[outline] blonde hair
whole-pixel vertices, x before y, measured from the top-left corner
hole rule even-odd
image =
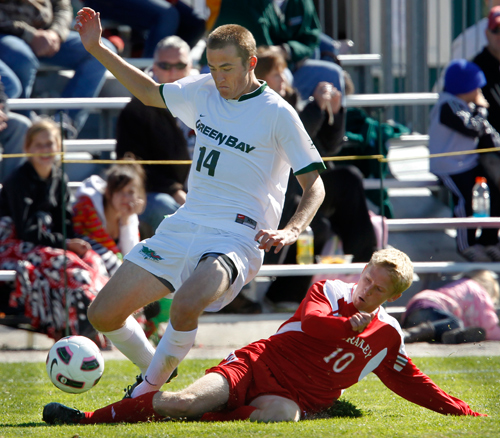
[[[40,118],[33,123],[31,127],[27,131],[25,137],[24,146],[24,150],[26,153],[28,149],[33,141],[34,137],[38,134],[42,132],[53,132],[58,147],[58,151],[62,151],[62,142],[61,133],[58,125],[52,120],[48,118]]]
[[[500,288],[498,282],[492,272],[485,270],[475,270],[464,274],[464,277],[468,278],[477,282],[490,296],[494,304],[497,305],[500,297]]]
[[[413,264],[408,256],[403,252],[394,248],[389,248],[374,252],[367,266],[379,266],[385,268],[388,272],[393,282],[394,291],[393,295],[401,294],[411,286],[413,279]]]

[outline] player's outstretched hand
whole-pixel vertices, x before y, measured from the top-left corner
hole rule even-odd
[[[294,244],[298,238],[298,234],[290,230],[260,230],[255,237],[255,241],[257,241],[260,243],[259,248],[269,252],[274,245],[275,248],[274,253],[278,253],[284,246]]]
[[[374,318],[376,313],[375,312],[369,313],[363,312],[359,312],[350,317],[349,320],[351,324],[353,330],[358,332],[362,332]]]
[[[93,48],[99,46],[100,42],[102,30],[100,20],[100,14],[95,12],[92,8],[84,7],[77,12],[75,30],[79,33],[83,44],[87,51],[91,52]]]

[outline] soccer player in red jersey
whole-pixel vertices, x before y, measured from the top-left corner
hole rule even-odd
[[[406,353],[401,329],[398,322],[381,307],[383,303],[395,301],[412,284],[413,266],[407,255],[397,249],[384,249],[374,253],[357,284],[334,280],[321,281],[312,285],[296,313],[270,338],[257,341],[233,352],[217,366],[206,371],[206,375],[180,392],[154,392],[132,399],[126,399],[93,412],[82,412],[57,403],[45,405],[43,417],[47,423],[73,423],[88,424],[160,420],[164,417],[183,417],[213,421],[248,419],[255,421],[297,421],[328,409],[340,396],[342,391],[358,382],[371,372],[375,373],[389,389],[407,400],[442,414],[482,416],[470,408],[467,403],[446,393],[416,367]]]

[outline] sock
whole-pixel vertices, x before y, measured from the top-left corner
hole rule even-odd
[[[109,338],[112,343],[132,362],[139,367],[143,376],[150,364],[156,351],[146,337],[144,332],[140,325],[133,316],[129,316],[126,321],[124,326],[116,330],[109,332],[103,332],[104,335]]]
[[[257,408],[253,406],[249,406],[245,405],[238,408],[232,411],[210,412],[206,413],[202,416],[200,421],[230,421],[245,420],[249,418],[252,412],[254,412]]]
[[[164,418],[156,413],[153,408],[152,400],[156,392],[152,392],[133,399],[127,398],[92,412],[85,412],[85,417],[78,422],[81,424],[115,423],[124,422],[131,423],[152,421]]]
[[[169,323],[163,336],[158,345],[154,356],[149,367],[144,375],[144,381],[133,390],[132,397],[136,397],[151,391],[158,391],[168,379],[174,370],[185,357],[193,345],[196,337],[197,329],[188,332],[174,330],[171,324]]]

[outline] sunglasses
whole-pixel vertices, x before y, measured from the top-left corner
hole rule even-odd
[[[160,69],[168,71],[174,68],[178,70],[182,70],[186,68],[188,64],[180,62],[173,64],[166,62],[155,62],[155,65],[159,67]]]
[[[489,32],[493,34],[500,34],[500,27],[497,27],[493,29],[489,29]]]

